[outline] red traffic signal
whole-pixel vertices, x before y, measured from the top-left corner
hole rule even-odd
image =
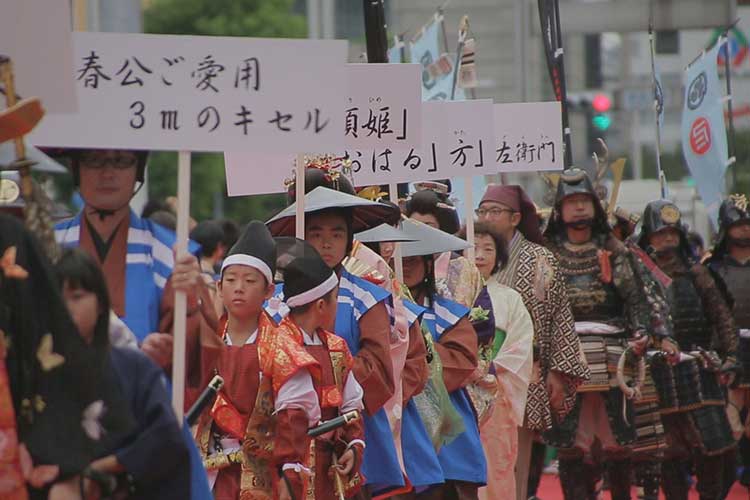
[[[608,95],[601,93],[595,95],[592,101],[592,106],[595,111],[599,113],[604,113],[610,111],[612,104],[610,97]]]

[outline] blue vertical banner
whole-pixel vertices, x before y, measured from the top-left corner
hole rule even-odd
[[[727,140],[724,117],[722,88],[718,76],[717,59],[722,45],[726,42],[726,38],[721,38],[711,49],[702,54],[700,58],[687,68],[684,75],[684,86],[685,90],[682,120],[682,143],[683,155],[708,213],[712,224],[716,225],[719,206],[726,194],[725,174],[729,163]]]
[[[423,28],[418,38],[412,41],[409,46],[411,62],[423,65],[422,80],[423,101],[438,100],[450,100],[451,91],[453,83],[453,70],[456,60],[456,54],[441,54],[440,38],[442,30],[443,16],[436,16],[435,20]],[[454,100],[465,100],[464,90],[458,87],[455,93]]]

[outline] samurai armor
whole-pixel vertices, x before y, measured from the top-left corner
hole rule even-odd
[[[711,350],[711,341],[713,330],[704,307],[703,302],[693,281],[693,273],[682,273],[673,278],[672,285],[668,291],[669,300],[673,322],[673,334],[682,351],[691,351],[700,348]]]
[[[687,413],[690,419],[695,428],[700,439],[700,445],[705,454],[710,455],[715,455],[720,454],[735,446],[735,442],[733,438],[732,432],[723,406],[713,405],[699,408]]]
[[[600,260],[600,249],[594,242],[579,249],[569,249],[567,243],[562,243],[556,248],[552,249],[558,259],[560,266],[565,278],[567,291],[572,311],[576,322],[590,321],[611,324],[613,320],[622,320],[624,312],[623,302],[619,297],[617,290],[612,282],[606,283],[601,279],[602,271]]]
[[[591,373],[591,378],[578,388],[578,392],[590,392],[607,391],[613,386],[619,360],[626,348],[626,340],[621,337],[622,333],[617,333],[610,335],[595,335],[579,333],[582,349]],[[632,368],[629,364],[626,369]]]
[[[658,405],[656,402],[646,403],[639,402],[635,404],[635,418],[636,434],[637,438],[632,447],[633,456],[637,459],[642,457],[649,458],[656,458],[661,456],[666,447],[665,434]]]
[[[606,393],[602,393],[606,409],[609,426],[618,444],[625,446],[634,443],[636,438],[635,414],[633,401],[626,399],[619,388],[611,388]],[[570,448],[574,446],[579,423],[583,395],[579,393],[574,409],[551,429],[543,434],[543,439],[548,445],[559,448]]]
[[[638,487],[638,498],[644,500],[658,500],[661,478],[661,462],[657,459],[640,462],[634,464],[634,469],[637,487]]]
[[[700,371],[701,385],[705,404],[711,404],[720,406],[724,406],[726,401],[725,400],[724,391],[720,381],[718,372],[710,370],[702,369]]]
[[[679,460],[668,460],[662,463],[661,473],[662,479],[662,487],[668,498],[687,498],[690,486],[683,462]]]
[[[738,356],[742,371],[737,383],[738,387],[750,388],[750,267],[736,264],[726,255],[723,259],[713,262],[709,266],[723,282],[732,298],[733,304],[732,312],[735,323],[739,331],[739,337]]]
[[[631,463],[628,458],[627,460],[616,460],[610,461],[607,465],[607,473],[609,481],[609,487],[612,500],[631,500]]]
[[[750,388],[750,329],[741,329],[740,332],[738,354],[741,371],[740,377],[737,382],[737,386],[741,388]]]
[[[684,360],[673,366],[668,363],[661,357],[653,357],[651,365],[651,372],[659,399],[659,404],[662,414],[685,412],[702,406],[704,402],[701,379],[701,370],[697,359],[686,356]]]
[[[565,458],[561,457],[559,461],[559,476],[564,498],[566,500],[596,500],[598,497],[596,490],[596,484],[600,476],[600,472],[597,467],[589,464],[585,464],[582,458]]]
[[[636,441],[632,446],[633,460],[643,460],[652,461],[661,457],[666,446],[664,427],[662,423],[657,390],[651,372],[649,364],[647,362],[646,377],[641,391],[642,397],[634,402],[636,434]]]

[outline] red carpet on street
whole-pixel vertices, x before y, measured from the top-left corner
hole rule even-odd
[[[558,476],[550,474],[544,474],[537,496],[542,500],[562,500],[563,496],[560,488]],[[750,494],[747,489],[736,482],[734,486],[726,500],[750,500]],[[691,500],[699,500],[698,493],[692,488],[689,498]],[[605,491],[604,500],[610,500],[611,496]],[[633,489],[632,499],[636,500],[637,498],[635,489]],[[662,494],[659,499],[664,498]]]

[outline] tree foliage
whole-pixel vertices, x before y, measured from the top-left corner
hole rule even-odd
[[[290,38],[306,36],[306,21],[304,17],[293,12],[294,0],[153,0],[144,13],[144,21],[145,31],[149,33],[260,37],[285,37]]]
[[[294,12],[294,0],[153,0],[144,12],[144,25],[146,33],[231,36],[296,38],[306,36],[306,22],[305,17]],[[225,217],[231,218],[242,224],[252,219],[265,219],[284,206],[284,196],[273,195],[227,198],[223,154],[192,154],[191,197],[191,215],[198,220],[210,218],[223,212]],[[152,153],[148,171],[150,199],[163,199],[176,193],[177,169],[177,153]]]

